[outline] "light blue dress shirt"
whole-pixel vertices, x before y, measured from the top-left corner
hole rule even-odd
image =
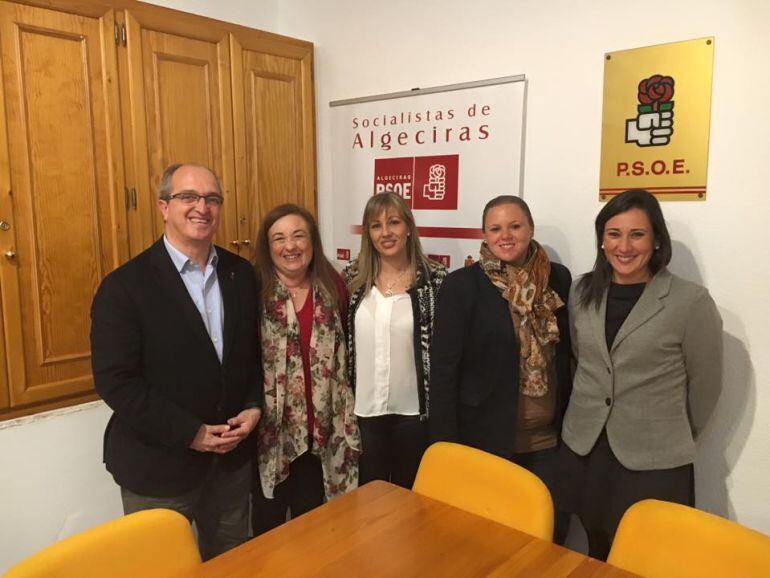
[[[189,294],[200,314],[220,361],[223,359],[223,337],[224,307],[216,271],[218,256],[215,248],[212,244],[205,270],[201,271],[199,266],[192,260],[173,246],[164,235],[163,239],[166,248],[174,264],[182,279]]]

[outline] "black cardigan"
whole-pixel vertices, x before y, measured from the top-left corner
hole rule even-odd
[[[418,394],[421,420],[427,419],[430,405],[430,343],[433,327],[436,303],[439,289],[446,275],[446,270],[444,266],[434,261],[428,261],[426,266],[418,267],[415,282],[407,291],[411,301],[414,324],[413,342],[418,386]],[[356,374],[355,331],[355,318],[357,310],[366,294],[365,287],[361,287],[350,294],[347,325],[348,353],[348,374],[351,385],[355,392]],[[358,271],[358,261],[354,260],[343,270],[343,276],[348,284],[354,279]]]
[[[506,301],[477,263],[448,274],[439,294],[431,352],[431,408],[429,423],[432,441],[456,441],[508,458],[514,453],[515,434],[514,429],[517,419],[519,388],[519,347]],[[571,392],[571,356],[568,317],[566,306],[571,280],[567,267],[552,262],[549,284],[566,304],[556,314],[560,335],[554,358],[557,381],[557,431]]]

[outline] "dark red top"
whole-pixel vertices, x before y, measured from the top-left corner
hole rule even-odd
[[[308,424],[308,431],[310,447],[312,447],[313,434],[315,421],[313,412],[311,376],[310,371],[310,344],[312,333],[314,304],[312,290],[308,295],[305,302],[300,310],[296,312],[299,328],[301,353],[305,386],[305,391],[308,414],[307,418]],[[344,282],[338,274],[335,279],[340,298],[340,317],[343,329],[347,326],[348,294]]]

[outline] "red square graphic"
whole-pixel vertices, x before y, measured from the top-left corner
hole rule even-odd
[[[344,248],[337,248],[336,255],[337,253],[337,260],[342,260],[349,261],[350,259],[351,253],[350,249]]]
[[[446,155],[442,156],[435,156],[415,157],[413,199],[412,208],[416,210],[456,210],[458,205],[458,177],[459,155]]]
[[[403,157],[401,158],[391,158],[375,159],[374,172],[374,194],[386,192],[394,192],[403,198],[410,207],[412,206],[413,174],[414,157]]]

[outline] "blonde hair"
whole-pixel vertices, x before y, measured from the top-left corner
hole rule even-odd
[[[371,222],[389,209],[394,209],[407,225],[408,236],[406,241],[407,257],[412,278],[414,277],[418,267],[427,267],[428,261],[423,252],[413,214],[402,198],[397,194],[390,192],[376,194],[370,198],[364,209],[362,220],[362,231],[360,251],[358,257],[358,267],[356,276],[351,281],[349,290],[351,294],[363,286],[367,293],[374,284],[380,269],[380,263],[379,254],[375,248],[370,236],[369,229]]]

